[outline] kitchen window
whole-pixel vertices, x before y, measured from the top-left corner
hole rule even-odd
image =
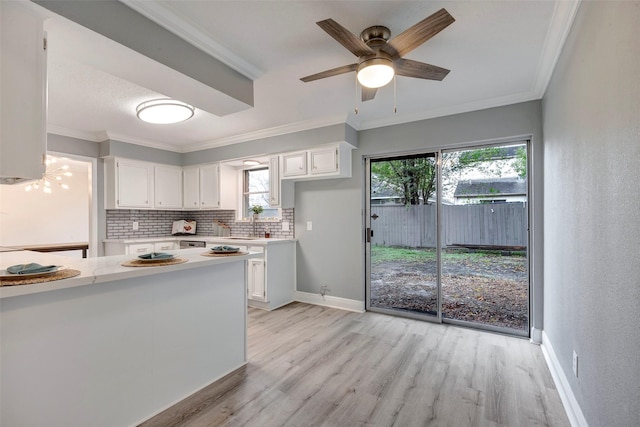
[[[279,217],[278,209],[270,207],[269,202],[269,168],[263,168],[243,170],[243,217],[250,218],[252,214],[249,210],[252,206],[257,205],[262,206],[264,210],[260,215],[260,219],[273,218]]]

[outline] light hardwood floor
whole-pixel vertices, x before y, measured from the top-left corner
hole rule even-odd
[[[456,426],[570,426],[539,347],[521,339],[445,325],[441,325],[371,313],[361,314],[300,303],[295,303],[271,312],[249,309],[249,364],[147,421],[143,426],[182,426]]]

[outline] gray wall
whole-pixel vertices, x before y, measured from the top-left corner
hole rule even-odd
[[[637,426],[640,419],[640,256],[640,194],[638,162],[640,158],[640,2],[582,2],[572,29],[543,101],[545,181],[545,230],[544,241],[545,267],[544,330],[590,426]],[[579,378],[574,377],[572,370],[572,350],[577,352],[579,359]]]
[[[103,247],[101,243],[107,236],[106,212],[104,208],[104,162],[102,157],[109,156],[115,156],[146,161],[179,166],[182,164],[182,155],[174,152],[135,145],[113,140],[107,140],[99,143],[55,134],[47,134],[47,151],[57,153],[83,157],[89,159],[97,159],[97,168],[95,174],[97,181],[97,193],[91,196],[97,200],[97,218],[98,240],[97,251],[100,256],[104,255]]]
[[[534,285],[535,312],[533,318],[537,328],[542,328],[542,287],[541,274],[542,246],[541,242],[542,182],[541,106],[539,100],[525,103],[369,130],[359,132],[359,148],[353,151],[353,178],[303,182],[295,183],[296,236],[299,240],[298,249],[297,281],[299,291],[318,293],[324,284],[332,290],[330,295],[364,301],[364,251],[363,226],[364,188],[363,156],[387,153],[402,152],[460,146],[476,142],[527,136],[532,138],[532,180],[531,203],[536,209],[532,217],[537,235],[532,236],[533,254],[535,265],[531,275]],[[307,220],[313,223],[312,231],[306,231]]]
[[[282,135],[258,139],[246,142],[208,149],[185,153],[183,155],[183,166],[254,156],[301,150],[324,144],[346,141],[354,147],[358,147],[358,134],[349,124],[337,124],[329,126]]]

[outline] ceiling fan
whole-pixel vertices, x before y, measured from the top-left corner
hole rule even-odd
[[[373,99],[378,88],[383,86],[390,82],[395,74],[402,76],[441,81],[446,77],[450,70],[421,62],[403,58],[408,53],[430,39],[456,20],[443,8],[409,28],[394,38],[389,40],[391,34],[389,28],[382,26],[373,26],[365,29],[358,37],[332,19],[327,19],[316,23],[320,27],[343,46],[359,58],[357,63],[346,65],[301,78],[302,82],[308,82],[342,74],[353,71],[357,71],[357,77],[362,86],[362,101],[367,101]]]

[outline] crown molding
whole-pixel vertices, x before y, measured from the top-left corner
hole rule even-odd
[[[185,146],[181,152],[190,152],[240,143],[277,136],[329,126],[339,124],[343,124],[347,123],[347,119],[345,115],[308,120],[245,133],[228,137],[219,138],[202,143],[198,143]]]
[[[539,98],[543,97],[551,78],[569,33],[571,29],[580,4],[582,0],[572,0],[570,1],[556,1],[550,25],[546,35],[536,74],[536,79],[534,83],[533,90]]]
[[[255,80],[265,73],[257,67],[220,44],[212,38],[204,31],[192,23],[180,17],[168,7],[156,2],[140,0],[120,0],[125,5],[191,44],[199,49],[230,67],[251,80]]]

